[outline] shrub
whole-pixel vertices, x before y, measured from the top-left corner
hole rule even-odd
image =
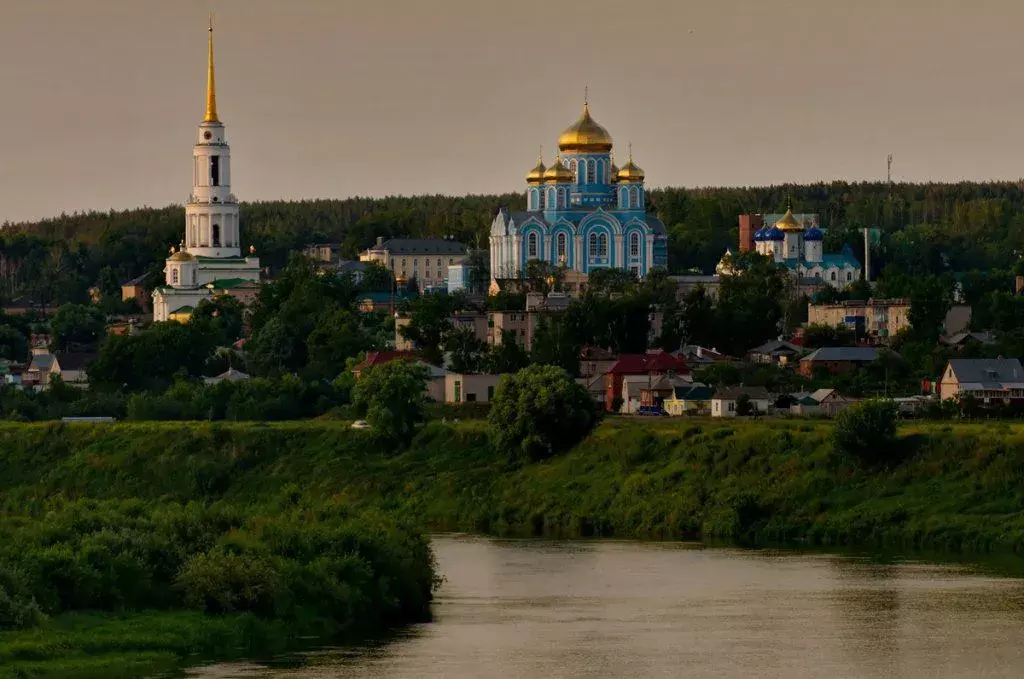
[[[561,367],[546,365],[532,365],[511,376],[503,377],[492,400],[489,418],[489,427],[495,447],[511,457],[539,460],[568,449],[580,441],[596,425],[597,415],[595,405],[586,390],[580,385]]]
[[[354,405],[372,427],[376,435],[395,443],[406,444],[412,439],[416,424],[423,419],[423,402],[427,375],[424,367],[401,360],[394,360],[382,365],[375,366],[362,373],[353,393]]]
[[[853,457],[866,464],[874,464],[890,460],[895,450],[898,411],[896,405],[890,400],[870,399],[848,408],[837,415],[832,434],[832,441],[835,452]]]

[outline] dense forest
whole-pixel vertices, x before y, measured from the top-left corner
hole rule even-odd
[[[899,184],[837,182],[752,188],[655,189],[650,192],[651,208],[663,219],[670,233],[670,271],[711,270],[726,248],[737,243],[737,215],[750,212],[782,212],[788,204],[797,212],[818,212],[827,231],[826,251],[837,251],[848,243],[861,258],[864,244],[858,230],[866,226],[880,228],[881,238],[873,257],[873,270],[883,277],[896,273],[914,275],[1010,268],[1024,250],[1024,191],[1020,183]],[[180,205],[162,208],[65,215],[35,223],[5,223],[0,231],[0,302],[23,296],[48,304],[85,301],[91,285],[114,296],[121,281],[150,272],[153,285],[159,281],[164,255],[181,238],[184,208]],[[341,243],[343,255],[351,257],[379,237],[450,236],[474,248],[487,248],[487,230],[497,208],[524,209],[520,193],[489,196],[426,196],[242,203],[241,216],[244,239],[253,244],[264,263],[276,270],[287,262],[289,253],[311,242]]]

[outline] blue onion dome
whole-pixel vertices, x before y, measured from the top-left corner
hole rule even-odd
[[[766,232],[765,240],[770,241],[782,241],[785,239],[785,235],[783,231],[777,227],[773,227]]]
[[[754,242],[761,242],[766,239],[767,231],[765,228],[762,228],[757,230],[754,234],[753,238]]]
[[[806,231],[804,235],[804,241],[822,241],[824,236],[823,231],[816,227],[812,227]]]

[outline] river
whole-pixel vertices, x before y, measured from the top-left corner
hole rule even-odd
[[[306,653],[268,665],[229,663],[192,670],[188,676],[205,679],[410,679],[686,677],[717,679],[1006,678],[1024,678],[1024,580],[989,576],[966,567],[907,561],[880,564],[861,558],[783,551],[710,548],[690,544],[601,541],[495,540],[477,537],[439,536],[433,541],[439,568],[445,579],[433,605],[434,621],[410,627],[384,642]]]

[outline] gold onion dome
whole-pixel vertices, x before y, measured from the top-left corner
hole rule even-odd
[[[559,138],[559,149],[563,152],[609,152],[612,147],[612,138],[606,129],[594,121],[589,110],[589,104],[585,103],[583,113],[577,121],[563,132]]]
[[[543,176],[545,181],[550,182],[571,182],[575,178],[573,172],[564,166],[557,155],[552,165],[545,171]]]
[[[179,251],[170,256],[169,260],[177,262],[191,261],[195,258],[192,255],[186,252],[179,250]]]
[[[528,183],[542,183],[544,180],[545,173],[547,169],[543,163],[542,158],[539,156],[535,167],[527,174],[526,179]]]
[[[642,182],[645,177],[644,171],[634,163],[632,157],[631,144],[627,163],[616,173],[618,181],[623,182]]]
[[[803,229],[802,225],[797,221],[792,212],[791,209],[787,209],[785,215],[775,223],[775,227],[784,232],[789,231],[799,231]]]

